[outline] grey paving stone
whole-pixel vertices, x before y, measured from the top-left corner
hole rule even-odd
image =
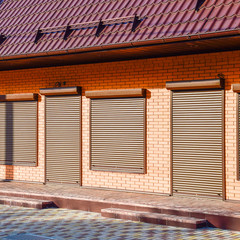
[[[21,234],[17,234],[10,236],[12,235],[5,237],[7,238],[2,239],[5,240],[50,240],[55,238],[44,237],[32,234],[19,233]]]

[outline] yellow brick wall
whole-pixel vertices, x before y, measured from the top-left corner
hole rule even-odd
[[[0,72],[0,94],[32,92],[38,92],[40,88],[54,87],[55,83],[59,81],[66,81],[67,86],[81,86],[83,90],[82,107],[82,145],[83,149],[82,154],[82,182],[83,186],[87,186],[111,188],[164,193],[170,193],[170,91],[165,89],[165,81],[172,81],[214,79],[220,73],[224,74],[226,79],[225,109],[226,117],[226,126],[225,130],[226,144],[226,187],[227,199],[231,199],[240,200],[240,183],[237,179],[236,171],[237,167],[236,150],[236,93],[231,92],[231,83],[240,83],[240,51],[233,52],[217,53],[139,60],[127,61],[59,67],[32,69],[25,70],[5,71]],[[144,88],[148,89],[147,107],[147,174],[134,174],[93,171],[89,170],[89,99],[85,98],[84,93],[87,90],[119,89],[122,88]],[[37,167],[0,166],[0,178],[5,179],[5,178],[19,180],[44,182],[44,163],[45,159],[44,146],[44,96],[39,101],[39,163]]]

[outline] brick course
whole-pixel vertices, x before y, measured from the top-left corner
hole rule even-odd
[[[237,179],[236,138],[236,93],[231,92],[231,83],[240,83],[240,51],[215,53],[194,55],[126,61],[107,63],[79,65],[59,67],[6,71],[0,72],[0,94],[38,92],[40,88],[54,87],[56,82],[61,81],[66,81],[67,86],[81,86],[83,91],[82,108],[82,185],[85,186],[132,190],[170,194],[170,91],[166,90],[165,85],[165,81],[174,81],[212,79],[217,78],[219,73],[224,74],[226,79],[225,90],[225,115],[226,123],[225,128],[226,172],[226,189],[227,199],[240,200],[240,183]],[[147,174],[114,173],[110,172],[93,171],[89,170],[89,99],[85,98],[84,92],[88,90],[117,89],[122,88],[145,88],[148,90],[147,97]],[[38,153],[38,167],[0,166],[0,179],[9,179],[42,182],[44,181],[44,164],[45,158],[44,133],[44,96],[41,96],[38,109],[39,117]]]

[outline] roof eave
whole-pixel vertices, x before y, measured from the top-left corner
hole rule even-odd
[[[124,48],[145,46],[162,44],[169,43],[175,43],[188,41],[195,40],[200,40],[216,38],[223,37],[231,37],[240,35],[240,29],[234,29],[236,30],[225,31],[213,32],[201,34],[189,35],[176,37],[172,38],[173,37],[157,39],[132,42],[121,43],[108,45],[94,46],[90,46],[86,48],[78,48],[63,50],[59,50],[46,52],[42,52],[25,54],[14,55],[4,56],[0,56],[0,60],[4,61],[5,60],[9,60],[16,59],[41,57],[48,56],[63,55],[75,53],[93,52],[97,51],[106,50],[120,49]]]

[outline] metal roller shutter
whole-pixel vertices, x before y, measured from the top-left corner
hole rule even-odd
[[[173,192],[188,194],[212,196],[222,196],[223,182],[223,98],[224,91],[220,90],[212,91],[185,91],[173,92],[172,103],[172,139],[173,179]]]
[[[46,177],[47,181],[51,182],[68,183],[80,183],[80,129],[81,123],[80,112],[81,96],[77,95],[75,96],[52,96],[46,97]]]
[[[1,102],[0,105],[0,164],[12,165],[35,166],[37,163],[37,101],[22,101],[18,102]]]
[[[116,171],[121,172],[144,173],[145,163],[145,98],[111,98],[109,99],[91,99],[91,169],[95,170]]]

